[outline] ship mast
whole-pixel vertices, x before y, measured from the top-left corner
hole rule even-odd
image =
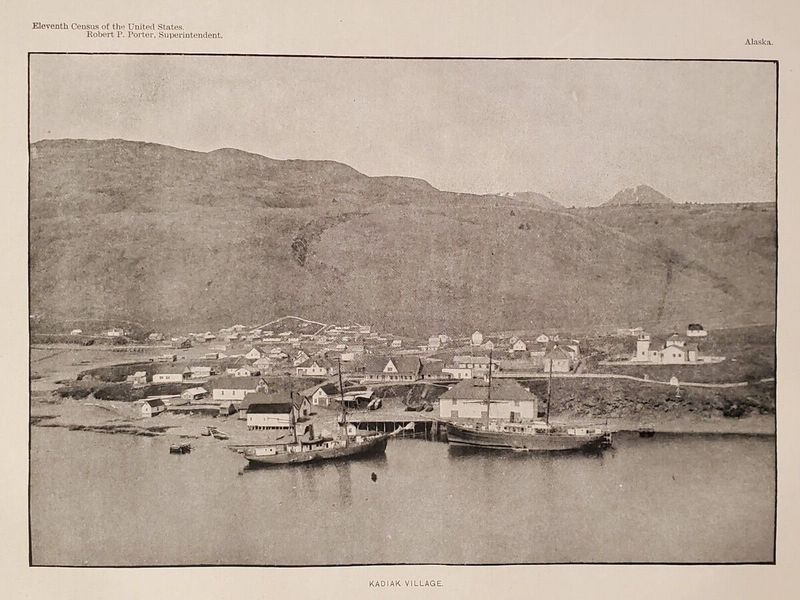
[[[291,423],[292,427],[294,444],[297,445],[298,441],[297,434],[297,422],[295,416],[294,393],[293,391],[290,391],[290,403],[292,407],[291,416]]]
[[[341,413],[340,417],[344,432],[345,446],[349,446],[349,435],[347,429],[347,417],[343,391],[343,386],[341,366],[341,362],[340,357],[337,357],[337,365],[340,393]]]
[[[489,423],[489,416],[491,401],[491,394],[492,372],[492,352],[490,349],[489,360],[488,387],[487,388],[487,407],[485,423],[486,428],[488,429]]]
[[[546,414],[545,419],[546,424],[549,425],[550,410],[551,402],[552,373],[553,371],[553,358],[551,357],[549,365],[548,390]]]

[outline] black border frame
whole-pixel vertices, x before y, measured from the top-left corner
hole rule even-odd
[[[688,566],[773,565],[777,564],[778,496],[778,426],[777,388],[778,356],[777,347],[779,304],[778,284],[779,266],[779,135],[780,61],[775,59],[707,58],[647,58],[613,57],[451,56],[340,55],[330,54],[302,54],[179,52],[145,52],[29,51],[27,55],[27,178],[28,300],[28,367],[32,365],[30,277],[31,270],[30,249],[31,230],[30,225],[30,150],[31,146],[30,127],[30,79],[32,55],[92,55],[216,57],[296,58],[315,59],[406,60],[445,61],[596,61],[629,62],[714,62],[737,63],[770,63],[775,65],[775,222],[776,233],[775,242],[776,255],[775,268],[775,336],[773,345],[776,394],[774,448],[774,497],[773,552],[771,561],[711,562],[580,562],[458,563],[359,563],[282,565],[226,564],[208,563],[157,565],[80,565],[66,564],[46,565],[33,563],[30,496],[31,474],[31,425],[32,385],[28,377],[28,465],[27,490],[28,566],[33,568],[80,569],[148,569],[214,567],[233,568],[282,569],[407,566],[474,567],[512,566],[589,565]]]

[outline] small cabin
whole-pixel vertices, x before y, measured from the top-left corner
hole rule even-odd
[[[141,410],[143,417],[153,417],[167,410],[163,400],[157,399],[153,400],[145,400],[142,405]]]

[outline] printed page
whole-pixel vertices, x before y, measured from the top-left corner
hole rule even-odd
[[[796,463],[793,306],[797,74],[796,8],[789,3],[679,5],[478,3],[207,3],[191,7],[148,2],[15,5],[5,11],[4,253],[7,407],[2,472],[7,476],[3,570],[10,597],[153,598],[310,596],[499,597],[790,597],[794,576]]]

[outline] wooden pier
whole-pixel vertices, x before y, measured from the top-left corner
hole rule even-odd
[[[416,438],[431,441],[446,441],[446,424],[438,419],[416,412],[410,412],[400,415],[380,415],[363,417],[352,415],[348,421],[359,429],[384,433],[390,433],[400,428],[404,428],[413,423],[413,428],[408,430],[402,429],[396,436],[403,438]]]

